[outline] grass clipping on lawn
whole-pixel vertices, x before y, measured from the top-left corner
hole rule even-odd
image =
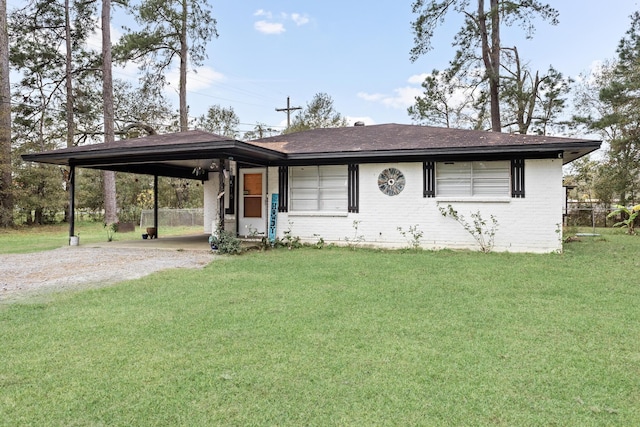
[[[173,270],[108,288],[55,296],[51,302],[14,304],[0,308],[0,411],[4,425],[533,425],[640,425],[640,292],[637,279],[640,238],[618,234],[571,243],[562,255],[534,255],[502,253],[350,250],[341,248],[277,250],[222,259],[201,270]]]

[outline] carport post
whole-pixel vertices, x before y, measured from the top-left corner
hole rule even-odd
[[[225,178],[224,169],[225,161],[221,158],[219,161],[219,195],[218,199],[219,215],[219,228],[222,232],[225,228],[224,222],[225,210],[225,198],[224,194],[225,190]]]
[[[69,220],[69,244],[71,244],[71,237],[75,235],[75,166],[70,164],[69,179],[69,192],[70,196],[69,203],[69,214],[68,212]]]
[[[156,236],[154,237],[158,238],[158,175],[154,175],[154,225],[156,232]]]

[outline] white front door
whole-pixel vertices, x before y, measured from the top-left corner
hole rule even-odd
[[[267,211],[265,200],[266,186],[265,169],[241,169],[239,187],[240,187],[239,214],[239,227],[238,234],[242,236],[266,236]]]

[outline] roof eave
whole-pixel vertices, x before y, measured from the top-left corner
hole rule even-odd
[[[601,144],[599,141],[589,141],[578,144],[570,143],[535,145],[525,146],[521,145],[488,147],[468,147],[432,149],[390,150],[381,151],[375,150],[311,153],[289,153],[287,157],[287,163],[303,163],[313,161],[331,163],[338,161],[368,162],[387,161],[414,161],[432,158],[437,160],[458,159],[474,157],[489,158],[506,157],[553,158],[562,158],[565,165],[576,159],[599,149]]]
[[[274,150],[249,144],[239,141],[225,141],[213,143],[209,142],[185,145],[171,145],[136,147],[120,147],[114,146],[102,148],[98,150],[93,149],[83,150],[55,151],[27,154],[22,155],[23,160],[44,163],[68,166],[91,167],[98,167],[121,163],[149,163],[174,160],[205,159],[212,158],[233,158],[242,161],[260,162],[267,164],[271,162],[284,160],[287,155]]]

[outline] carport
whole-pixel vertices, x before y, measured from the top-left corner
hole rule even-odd
[[[219,177],[220,193],[224,192],[225,178],[224,161],[233,160],[241,167],[265,166],[283,161],[287,156],[281,152],[200,130],[193,130],[184,132],[150,136],[118,141],[112,144],[93,144],[22,155],[22,160],[69,167],[70,198],[69,203],[69,236],[75,236],[75,168],[85,168],[150,175],[154,176],[154,227],[158,227],[158,176],[208,181],[215,172]],[[224,226],[224,203],[219,203],[220,226]]]

